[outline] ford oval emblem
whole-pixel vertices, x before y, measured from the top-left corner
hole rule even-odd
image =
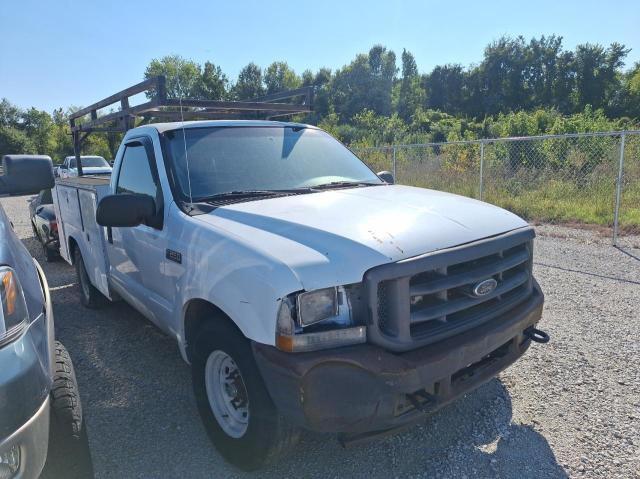
[[[478,283],[474,285],[473,290],[473,294],[478,297],[486,296],[491,293],[496,289],[497,285],[497,281],[493,278],[489,278]]]

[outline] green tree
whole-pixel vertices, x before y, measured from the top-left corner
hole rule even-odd
[[[242,69],[239,74],[238,79],[232,89],[234,98],[238,100],[248,100],[260,96],[264,94],[264,89],[262,77],[262,69],[254,63],[251,62]]]
[[[623,83],[624,85],[624,102],[621,113],[629,115],[633,118],[640,119],[640,62],[637,62],[631,70],[624,75]]]
[[[419,106],[424,102],[425,94],[421,84],[416,62],[414,56],[404,48],[401,58],[402,62],[402,77],[398,94],[397,109],[398,114],[404,121],[409,121]]]
[[[146,68],[144,75],[145,79],[160,75],[166,76],[166,84],[167,96],[170,98],[201,98],[203,90],[202,84],[201,69],[200,65],[193,61],[185,59],[178,55],[170,55],[157,59],[153,59]],[[153,97],[154,91],[147,95]]]
[[[204,65],[201,76],[200,83],[200,91],[198,96],[204,99],[215,100],[224,100],[227,96],[228,80],[222,69],[211,62],[207,61]]]
[[[264,74],[264,82],[266,86],[266,90],[267,94],[293,89],[300,87],[302,81],[288,65],[286,62],[278,61],[268,66]]]
[[[556,108],[563,113],[568,114],[573,111],[572,94],[575,88],[576,79],[574,69],[574,53],[569,51],[560,52],[557,58],[556,71],[555,77],[552,81],[552,106]]]
[[[559,56],[562,50],[562,37],[553,35],[549,37],[542,36],[538,39],[532,38],[529,43],[526,53],[526,66],[525,77],[531,96],[530,100],[532,105],[548,107],[554,106],[554,83],[559,73]]]
[[[620,88],[618,70],[624,65],[624,59],[630,50],[623,45],[616,43],[612,44],[606,49],[600,45],[587,44],[576,46],[574,61],[574,66],[576,78],[575,103],[575,110],[581,110],[587,105],[591,105],[595,108],[606,108],[615,91]]]
[[[73,154],[73,143],[68,120],[68,114],[61,108],[54,110],[52,117],[53,125],[52,132],[54,147],[51,156],[55,162],[62,162],[65,157]]]
[[[36,147],[24,131],[13,127],[0,127],[0,156],[7,154],[34,154],[39,153]]]
[[[303,86],[314,86],[315,91],[314,95],[313,112],[308,115],[306,121],[311,123],[318,124],[324,118],[333,113],[337,119],[334,109],[332,111],[331,98],[331,89],[332,73],[330,69],[323,67],[322,66],[314,76],[312,72],[308,71],[303,74]]]
[[[7,98],[3,98],[0,104],[0,127],[17,127],[21,120],[22,113],[20,109],[14,105],[10,103]]]
[[[51,116],[46,112],[32,107],[22,114],[22,129],[29,138],[35,147],[36,151],[46,155],[53,150],[53,122]]]
[[[397,71],[396,62],[396,57],[394,51],[389,51],[381,45],[375,45],[369,52],[369,63],[371,75],[371,87],[369,103],[369,107],[375,112],[382,115],[390,115],[392,111],[391,92]]]
[[[332,104],[342,120],[346,121],[365,109],[368,109],[379,115],[390,115],[392,111],[392,88],[396,73],[395,54],[391,51],[387,51],[385,47],[376,44],[367,54],[360,54],[348,65],[337,71],[333,79],[331,87]]]
[[[315,76],[313,73],[310,69],[307,69],[303,71],[301,78],[302,86],[314,86]]]
[[[424,76],[422,80],[422,84],[426,93],[425,107],[429,109],[435,109],[454,114],[465,112],[469,114],[469,110],[465,111],[464,92],[469,86],[465,85],[467,78],[464,70],[461,65],[444,65],[435,67],[430,74]]]
[[[527,109],[531,107],[530,90],[526,81],[527,55],[527,47],[522,36],[515,38],[503,37],[485,47],[484,58],[479,67],[483,81],[484,113],[491,115],[496,114],[506,109],[510,110]]]

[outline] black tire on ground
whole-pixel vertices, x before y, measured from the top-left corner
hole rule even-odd
[[[108,299],[96,288],[90,282],[80,250],[76,247],[74,251],[74,264],[75,264],[79,295],[82,305],[90,309],[99,309],[105,307],[108,303]]]
[[[60,342],[55,341],[55,359],[53,385],[51,392],[51,409],[60,427],[59,431],[67,437],[78,439],[83,428],[83,415],[74,367],[67,350]]]
[[[44,244],[42,244],[43,251],[43,255],[44,255],[47,262],[53,262],[57,260],[58,256],[58,255],[55,251]]]
[[[198,332],[192,365],[192,374],[194,391],[199,412],[208,434],[217,449],[228,462],[245,471],[256,470],[274,461],[296,445],[300,436],[300,429],[287,422],[278,412],[265,386],[255,361],[249,341],[225,318],[210,318],[211,322],[207,324]],[[245,387],[249,405],[249,420],[246,432],[239,438],[233,438],[223,430],[212,411],[208,398],[205,381],[206,362],[210,354],[217,350],[221,350],[233,359],[240,371]]]
[[[93,478],[93,467],[75,373],[71,359],[65,347],[60,343],[55,341],[55,359],[53,384],[50,396],[50,405],[51,409],[49,443],[47,458],[42,478],[52,478],[63,477],[71,479]]]

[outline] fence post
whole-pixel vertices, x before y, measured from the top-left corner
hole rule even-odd
[[[394,144],[392,152],[393,156],[392,157],[393,163],[392,168],[393,166],[393,172],[394,184],[397,180],[396,167],[396,147]]]
[[[619,211],[621,199],[621,195],[623,175],[624,161],[625,139],[625,133],[622,133],[621,136],[620,146],[619,161],[619,168],[618,172],[616,188],[615,207],[614,216],[613,239],[613,245],[617,246],[618,235],[619,225]]]
[[[484,141],[481,140],[480,145],[480,167],[479,196],[479,200],[481,200],[482,202],[483,196],[483,180],[484,158]]]

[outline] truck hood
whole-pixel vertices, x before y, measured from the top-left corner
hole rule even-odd
[[[359,282],[367,270],[375,266],[459,245],[527,226],[525,221],[506,210],[472,199],[438,191],[399,185],[377,186],[335,190],[241,203],[217,208],[209,213],[197,216],[200,220],[225,230],[240,240],[289,266],[306,290],[329,286]]]

